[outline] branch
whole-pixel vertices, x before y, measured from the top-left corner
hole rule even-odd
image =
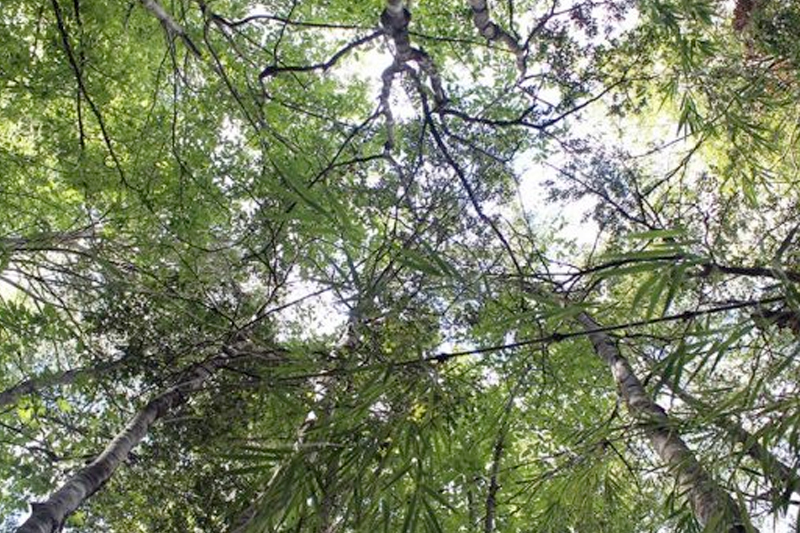
[[[382,72],[382,88],[379,101],[381,112],[384,116],[385,120],[387,139],[384,146],[386,151],[390,151],[394,148],[395,140],[394,127],[395,129],[395,122],[390,102],[391,89],[395,74],[403,70],[405,67],[396,61]]]
[[[484,533],[493,533],[495,528],[494,524],[495,520],[497,503],[497,494],[500,488],[499,480],[500,469],[500,465],[505,448],[505,443],[508,432],[509,419],[512,408],[517,397],[524,386],[525,379],[533,367],[530,363],[522,372],[518,381],[510,393],[503,410],[501,417],[500,427],[493,447],[489,486],[487,491],[486,504],[486,513],[484,521]]]
[[[470,6],[472,10],[472,18],[475,25],[478,30],[483,37],[490,41],[501,41],[507,46],[509,50],[515,54],[517,58],[516,65],[521,74],[524,75],[526,68],[526,50],[513,36],[491,20],[488,7],[486,0],[469,0]]]
[[[197,58],[203,58],[200,51],[190,38],[182,26],[176,22],[156,0],[140,0],[143,6],[155,16],[159,20],[169,36],[179,36],[184,43]]]
[[[489,225],[508,253],[517,272],[521,275],[523,271],[508,241],[492,219],[486,216],[481,207],[476,194],[466,177],[465,173],[451,155],[440,135],[435,125],[423,94],[423,104],[425,119],[429,126],[435,142],[449,166],[453,169],[466,192],[474,208],[480,219]]]
[[[352,368],[336,368],[318,372],[285,377],[280,381],[293,381],[304,380],[315,377],[320,377],[343,374],[352,374],[370,371],[377,371],[384,372],[388,366],[399,368],[423,365],[433,363],[443,363],[451,360],[469,356],[480,355],[521,348],[534,345],[554,343],[598,333],[604,333],[665,322],[678,321],[687,321],[697,317],[734,310],[760,306],[771,303],[783,301],[783,297],[773,297],[765,299],[743,302],[738,302],[701,310],[691,311],[650,319],[574,331],[561,332],[557,331],[549,334],[500,345],[493,345],[467,350],[451,352],[440,352],[424,357],[389,363],[375,364],[366,364]]]
[[[604,89],[597,94],[566,110],[556,116],[541,122],[531,122],[527,119],[536,109],[535,105],[529,106],[515,118],[509,119],[490,119],[472,116],[460,111],[447,108],[441,108],[438,110],[439,114],[454,116],[466,122],[475,123],[496,127],[512,127],[517,126],[537,130],[543,130],[559,122],[580,111],[589,105],[597,101],[617,86],[626,81],[624,76]]]
[[[705,277],[716,271],[723,273],[751,277],[766,277],[782,281],[787,280],[798,283],[800,283],[800,272],[776,268],[760,267],[744,267],[720,265],[712,262],[708,262],[703,265],[703,270],[700,274],[701,277]]]
[[[70,65],[75,75],[80,90],[89,105],[91,110],[98,122],[104,142],[114,163],[116,169],[123,184],[129,187],[127,180],[120,161],[116,154],[104,121],[99,109],[90,97],[72,49],[60,7],[57,0],[52,0],[52,4],[56,17],[58,30]]]
[[[320,63],[310,65],[294,66],[286,66],[282,67],[275,65],[268,66],[259,74],[259,79],[263,79],[283,72],[308,72],[318,70],[327,71],[337,63],[342,57],[355,48],[371,41],[384,34],[383,30],[378,30],[366,36],[355,40],[354,40],[338,51],[327,61]]]
[[[0,392],[0,407],[15,403],[20,396],[36,393],[43,388],[71,384],[85,376],[96,377],[120,367],[128,357],[127,355],[112,362],[105,362],[95,366],[71,369],[54,375],[43,375],[25,380]]]
[[[281,24],[302,27],[353,30],[364,30],[369,28],[363,26],[327,23],[319,22],[294,20],[284,17],[268,14],[263,14],[251,15],[239,20],[229,20],[213,12],[210,16],[226,26],[234,28],[254,22],[264,20],[281,23]]]

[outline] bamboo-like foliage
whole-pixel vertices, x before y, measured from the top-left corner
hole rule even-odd
[[[799,299],[797,117],[800,13],[793,2],[739,2],[735,7],[707,0],[458,2],[241,0],[109,3],[98,0],[9,1],[0,9],[0,212],[0,352],[0,529],[14,531],[440,532],[444,531],[525,532],[786,531],[797,513]]]

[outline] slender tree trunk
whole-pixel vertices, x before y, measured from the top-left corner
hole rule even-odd
[[[592,317],[582,312],[577,319],[588,333],[596,354],[609,366],[626,405],[632,416],[640,421],[657,454],[674,474],[682,490],[687,496],[696,517],[703,526],[711,526],[716,531],[731,533],[744,533],[748,531],[744,511],[737,504],[709,475],[671,424],[667,413],[649,396],[627,360],[621,354],[612,338],[604,332],[593,332],[601,327]]]
[[[497,494],[500,488],[498,479],[501,461],[503,456],[506,433],[504,426],[494,444],[491,470],[490,475],[490,482],[487,493],[486,504],[486,513],[484,521],[484,533],[493,533],[496,513],[497,499]]]
[[[727,416],[719,416],[713,418],[713,423],[728,434],[729,438],[734,442],[742,445],[744,452],[761,466],[776,496],[787,498],[793,491],[800,496],[800,476],[790,467],[768,449],[758,443],[756,437],[742,427],[739,423]],[[663,381],[675,395],[695,410],[702,413],[714,411],[712,407],[695,397],[671,380],[667,379]]]
[[[191,393],[199,389],[216,370],[229,359],[228,354],[224,351],[203,364],[198,365],[187,372],[179,383],[155,397],[140,410],[106,447],[100,455],[70,478],[44,502],[31,504],[32,510],[31,516],[18,528],[17,533],[53,533],[60,530],[65,519],[81,505],[104,484],[127,458],[132,449],[145,437],[153,424],[171,410],[185,403]]]
[[[289,461],[278,465],[264,487],[254,500],[233,522],[229,529],[229,533],[244,533],[250,529],[253,523],[259,520],[263,515],[265,505],[263,501],[264,497],[271,492],[280,481],[282,476],[285,472]],[[322,422],[326,421],[332,414],[333,406],[331,402],[332,387],[336,385],[333,377],[328,376],[314,379],[311,383],[312,389],[319,387],[317,407],[322,410]],[[309,433],[321,423],[313,408],[306,416],[303,422],[297,430],[293,446],[294,454],[302,453]],[[324,499],[322,509],[320,514],[322,526],[320,530],[324,532],[330,530],[332,501],[326,493]],[[334,473],[329,470],[325,480],[329,483],[334,481]]]

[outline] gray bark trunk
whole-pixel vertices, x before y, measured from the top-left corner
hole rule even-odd
[[[744,452],[761,466],[774,491],[775,495],[779,497],[788,497],[793,491],[800,496],[800,479],[796,472],[770,451],[759,443],[755,437],[734,420],[726,416],[714,417],[713,423],[728,434],[731,440],[742,445]],[[700,400],[670,380],[665,380],[666,384],[675,395],[698,412],[709,412],[714,409]]]
[[[53,533],[60,530],[65,519],[104,484],[127,458],[132,449],[144,438],[153,424],[171,410],[187,401],[190,393],[198,390],[214,371],[228,359],[227,355],[223,352],[205,363],[196,367],[187,373],[182,381],[151,400],[143,409],[139,411],[106,447],[100,455],[70,478],[44,502],[31,504],[32,509],[31,516],[17,529],[17,533]]]
[[[583,312],[577,318],[587,332],[596,353],[609,367],[629,411],[634,418],[640,421],[657,454],[675,476],[682,491],[686,494],[694,513],[701,525],[713,527],[715,531],[731,533],[743,533],[748,532],[744,512],[730,496],[709,475],[671,424],[667,413],[649,396],[627,360],[622,356],[612,338],[604,332],[591,332],[602,327],[590,316]]]
[[[411,18],[411,14],[405,4],[404,0],[387,0],[385,8],[381,15],[381,23],[386,33],[392,40],[395,46],[395,64],[385,71],[383,77],[385,86],[388,78],[391,82],[390,68],[394,71],[400,70],[400,67],[410,61],[415,61],[429,78],[436,105],[443,106],[446,100],[441,80],[435,65],[429,55],[421,48],[416,48],[411,45],[408,29]]]

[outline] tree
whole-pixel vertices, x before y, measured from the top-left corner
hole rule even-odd
[[[798,363],[796,126],[797,54],[791,40],[800,17],[791,3],[722,5],[705,0],[385,2],[216,1],[115,3],[11,0],[0,15],[0,38],[10,58],[2,63],[2,209],[15,215],[0,222],[0,325],[0,512],[8,531],[486,531],[768,531],[797,513]],[[582,209],[589,208],[581,223],[551,212]]]

